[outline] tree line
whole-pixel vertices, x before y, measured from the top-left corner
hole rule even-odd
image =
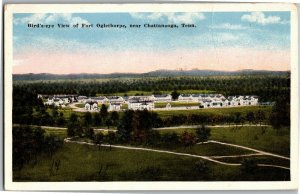
[[[258,111],[248,111],[245,113],[237,112],[233,112],[229,114],[217,114],[219,113],[212,114],[202,113],[183,115],[173,115],[161,117],[156,112],[152,112],[152,124],[154,128],[183,125],[198,125],[202,124],[211,125],[219,124],[236,125],[243,125],[244,123],[253,124],[270,124],[275,127],[278,128],[282,126],[289,126],[290,122],[290,101],[288,96],[283,96],[276,101],[271,113],[260,110]],[[47,107],[43,104],[42,100],[38,99],[35,92],[29,91],[25,88],[21,88],[13,92],[13,122],[18,124],[59,126],[64,127],[68,126],[68,121],[62,112],[58,110],[58,108],[53,106]],[[112,126],[117,127],[122,120],[121,116],[123,113],[114,112],[109,113],[106,106],[103,104],[99,112],[93,114],[89,112],[82,114],[73,113],[69,118],[70,122],[79,125],[86,125],[94,127],[101,127],[105,126],[108,128]],[[143,115],[138,118],[142,119]]]
[[[42,155],[46,155],[48,157],[52,157],[55,152],[60,148],[61,148],[63,144],[63,140],[60,138],[51,134],[49,135],[44,132],[46,131],[40,128],[42,127],[35,127],[24,125],[19,126],[14,126],[12,130],[13,138],[13,169],[17,170],[21,170],[25,164],[30,163],[34,165],[38,162],[38,156]]]
[[[289,95],[290,89],[290,76],[268,75],[264,76],[258,75],[254,75],[250,76],[223,76],[201,77],[174,77],[148,78],[138,79],[136,78],[120,80],[110,79],[112,80],[94,81],[73,80],[61,81],[37,81],[33,82],[27,81],[21,81],[14,82],[14,91],[20,88],[27,88],[27,90],[42,94],[73,94],[90,96],[94,96],[99,93],[104,94],[109,94],[121,92],[125,93],[131,91],[146,91],[156,93],[160,93],[160,91],[191,90],[206,90],[213,91],[217,93],[221,93],[226,96],[233,95],[258,95],[262,101],[275,101],[278,96],[282,96]]]
[[[85,137],[90,139],[94,141],[99,146],[103,143],[109,143],[110,145],[114,143],[124,144],[128,144],[128,143],[137,145],[158,146],[166,147],[181,144],[185,147],[189,147],[193,145],[198,141],[206,141],[210,135],[210,129],[203,125],[196,130],[196,134],[189,132],[185,132],[179,136],[176,132],[161,134],[156,130],[152,130],[156,126],[157,118],[157,114],[145,110],[139,111],[127,110],[120,119],[117,128],[117,132],[110,131],[106,134],[100,132],[94,131],[94,129],[91,125],[91,117],[89,116],[84,118],[82,123],[76,114],[72,114],[70,119],[68,123],[67,134],[70,137]]]

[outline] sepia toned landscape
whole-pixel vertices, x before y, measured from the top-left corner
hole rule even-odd
[[[290,181],[290,141],[291,137],[290,106],[291,75],[290,66],[290,12],[232,12],[177,13],[105,13],[73,14],[14,14],[13,116],[13,181],[19,182],[96,181]],[[60,27],[69,24],[70,28],[80,23],[83,29],[64,29]],[[98,29],[96,24],[101,20],[105,25]],[[49,25],[49,29],[32,26]],[[171,23],[178,27],[170,28]]]

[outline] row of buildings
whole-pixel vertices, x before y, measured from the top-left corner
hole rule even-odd
[[[74,102],[78,102],[77,99],[78,96],[76,95],[44,95],[38,94],[38,98],[42,99],[43,100],[45,105],[51,105],[64,107],[69,104]]]
[[[142,99],[146,99],[150,101],[157,102],[171,102],[172,100],[172,96],[168,94],[164,95],[159,95],[141,96],[106,96],[108,97],[102,96],[98,97],[94,97],[78,96],[78,102],[85,103],[90,101],[94,101],[98,103],[104,104],[105,103],[126,103],[133,100],[138,98]]]
[[[99,109],[98,106],[100,104],[109,104],[109,111],[118,111],[122,109],[122,104],[127,104],[128,109],[137,110],[145,110],[143,109],[152,110],[155,108],[155,103],[162,102],[167,102],[166,108],[171,108],[171,102],[199,103],[199,107],[202,108],[217,107],[244,106],[259,105],[258,96],[250,95],[228,96],[227,98],[221,94],[183,94],[179,95],[178,100],[172,102],[172,96],[168,94],[163,95],[136,96],[109,96],[91,97],[71,95],[65,95],[43,96],[38,96],[44,99],[44,103],[48,105],[62,106],[63,107],[68,104],[76,102],[84,104],[84,108],[87,110],[93,110],[95,111]]]

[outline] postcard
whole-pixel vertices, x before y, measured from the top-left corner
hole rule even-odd
[[[292,4],[258,4],[182,3],[175,4],[6,4],[5,9],[5,59],[4,63],[5,89],[5,190],[99,190],[104,191],[121,190],[236,190],[297,189],[298,176],[298,84],[297,7]]]

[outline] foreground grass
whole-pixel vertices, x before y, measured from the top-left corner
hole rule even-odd
[[[210,181],[233,181],[264,180],[268,181],[273,180],[289,180],[289,171],[279,169],[258,167],[254,172],[248,173],[243,172],[239,166],[227,166],[206,162],[208,170],[204,172],[198,172],[195,163],[200,159],[184,156],[178,156],[170,154],[147,152],[149,151],[125,150],[112,148],[110,152],[108,148],[99,148],[95,146],[80,145],[68,143],[51,158],[47,157],[39,157],[37,165],[26,165],[22,170],[13,172],[13,180],[16,181],[159,181],[193,181],[197,180]],[[60,161],[59,168],[51,168],[54,161]]]
[[[233,128],[212,128],[211,134],[211,139],[241,145],[266,151],[290,157],[290,128],[284,128],[277,130],[271,127],[266,127],[265,131],[264,133],[261,127],[242,127],[237,129]]]
[[[252,156],[248,158],[251,158],[256,162],[259,164],[280,165],[278,166],[290,167],[290,161],[288,160],[283,159],[279,158],[275,158],[270,156]],[[242,157],[238,157],[240,158],[219,158],[216,160],[229,163],[240,163],[242,162],[244,158]]]
[[[290,157],[290,131],[288,127],[277,130],[271,127],[272,126],[266,127],[246,126],[237,128],[233,126],[234,127],[211,127],[211,134],[210,139],[219,141],[229,143],[245,146],[265,151]],[[171,132],[175,132],[179,134],[183,133],[185,131],[191,132],[195,132],[195,129],[187,128],[180,128],[178,129],[172,129],[160,130],[160,134]]]

